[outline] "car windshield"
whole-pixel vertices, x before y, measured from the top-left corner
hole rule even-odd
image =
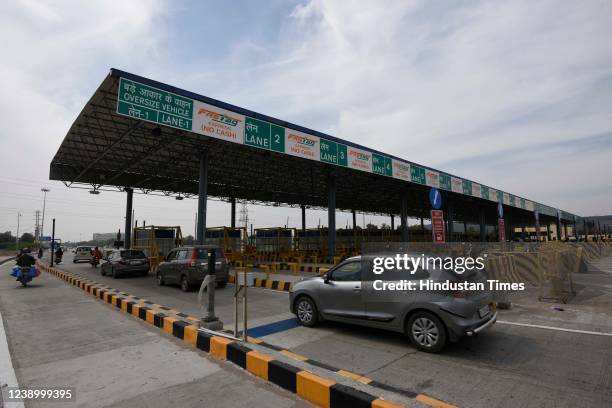
[[[121,258],[128,259],[137,259],[144,258],[146,257],[144,253],[142,251],[138,250],[122,250],[120,253]]]
[[[208,251],[213,248],[196,248],[197,256],[198,259],[206,259]],[[220,260],[224,258],[224,254],[221,248],[215,248],[215,256],[216,260]]]
[[[79,247],[75,250],[78,252],[88,251],[87,252],[91,251],[91,248],[90,247]]]

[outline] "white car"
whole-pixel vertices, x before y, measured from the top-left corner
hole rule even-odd
[[[92,247],[84,246],[80,246],[76,248],[75,254],[73,260],[74,263],[81,261],[91,262],[91,255]]]

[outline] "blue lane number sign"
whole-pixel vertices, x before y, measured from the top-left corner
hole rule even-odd
[[[432,208],[437,210],[441,208],[441,205],[442,199],[440,191],[436,188],[431,188],[429,195],[429,197]]]
[[[501,201],[499,202],[498,203],[498,212],[499,218],[503,218],[503,206]]]

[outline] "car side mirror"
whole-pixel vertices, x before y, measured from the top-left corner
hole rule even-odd
[[[328,284],[329,282],[329,276],[327,273],[322,276],[324,281],[324,283]]]

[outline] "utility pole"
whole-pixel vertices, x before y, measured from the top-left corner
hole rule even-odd
[[[39,225],[40,217],[40,210],[36,210],[35,215],[35,241],[40,241],[40,223]]]
[[[41,192],[43,192],[44,193],[43,202],[42,221],[40,231],[40,235],[42,238],[44,231],[44,223],[45,215],[46,197],[46,193],[50,191],[48,188],[43,188],[45,187],[41,188]]]
[[[16,251],[20,250],[19,249],[19,234],[20,222],[20,218],[22,215],[22,214],[18,212],[17,215],[17,225],[16,242]]]

